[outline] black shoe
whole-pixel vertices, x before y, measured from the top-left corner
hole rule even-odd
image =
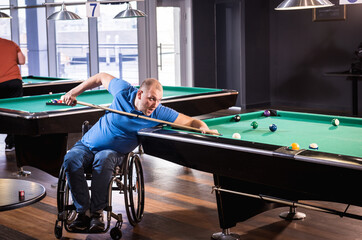
[[[89,228],[90,218],[83,213],[78,213],[78,215],[76,219],[70,224],[68,228],[72,231],[76,230],[79,231],[83,231]]]
[[[15,145],[13,144],[6,144],[5,151],[8,152],[16,150],[15,149]]]
[[[104,230],[105,225],[103,219],[103,213],[93,213],[92,216],[92,220],[91,218],[89,232],[93,233],[97,233],[105,231]]]

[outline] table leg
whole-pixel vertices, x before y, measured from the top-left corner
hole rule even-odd
[[[229,229],[233,227],[238,223],[246,220],[258,214],[269,210],[277,207],[284,206],[284,205],[273,203],[268,202],[261,199],[257,199],[224,191],[215,191],[218,213],[219,220],[219,224],[221,229]],[[220,186],[225,189],[237,192],[244,192],[252,194],[260,194],[260,192],[268,192],[263,187],[257,186],[255,184],[227,177],[214,174],[214,182],[215,186]],[[221,234],[216,234],[215,237],[220,235]]]

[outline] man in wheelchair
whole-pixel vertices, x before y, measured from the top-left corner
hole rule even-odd
[[[76,219],[69,226],[69,230],[96,232],[101,232],[104,230],[103,211],[106,205],[108,192],[107,187],[111,179],[115,167],[121,164],[124,155],[130,152],[139,145],[137,135],[137,131],[141,129],[155,126],[159,123],[144,119],[122,115],[112,112],[106,112],[90,130],[82,137],[65,156],[63,165],[72,195],[72,198],[78,214]],[[204,131],[209,131],[208,127],[204,122],[185,115],[160,104],[163,94],[163,90],[161,85],[158,80],[152,78],[144,80],[139,89],[136,88],[127,82],[106,73],[98,73],[85,81],[65,94],[62,98],[64,103],[72,106],[76,105],[76,97],[85,91],[102,85],[113,95],[114,99],[109,108],[140,115],[143,115],[154,118],[187,126],[198,128]],[[92,176],[91,195],[89,193],[88,187],[84,173],[86,169],[91,169]],[[210,130],[216,133],[216,130]]]

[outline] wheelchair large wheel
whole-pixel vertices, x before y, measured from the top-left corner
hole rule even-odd
[[[143,216],[144,210],[144,182],[142,166],[140,160],[139,155],[131,154],[126,163],[126,168],[124,172],[124,191],[125,205],[128,219],[131,225],[134,226],[139,222],[140,222]]]
[[[61,168],[58,180],[57,189],[57,207],[58,211],[57,218],[56,223],[55,221],[54,233],[57,239],[61,239],[62,235],[62,232],[64,224],[65,218],[65,200],[64,202],[65,197],[66,181],[65,172],[63,168]]]
[[[76,212],[70,193],[66,177],[64,168],[61,168],[61,169],[58,181],[57,192],[57,200],[58,216],[58,220],[63,222],[67,225],[74,220],[76,216]]]
[[[58,180],[57,191],[57,205],[58,213],[62,213],[64,210],[64,206],[65,204],[64,199],[66,184],[67,184],[66,181],[65,171],[64,168],[61,168]]]

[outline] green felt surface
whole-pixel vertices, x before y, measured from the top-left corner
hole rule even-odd
[[[0,99],[0,108],[8,109],[33,113],[47,111],[51,111],[63,109],[72,108],[72,106],[56,105],[46,105],[46,102],[53,99],[60,99],[64,93],[57,94],[48,94],[44,95],[32,96],[27,96],[19,98],[4,99]],[[113,96],[106,90],[97,90],[87,91],[83,93],[76,98],[80,101],[98,105],[110,104],[113,100]],[[204,93],[221,91],[221,89],[196,88],[186,87],[176,87],[164,86],[164,99],[171,97],[184,96]],[[73,108],[78,107],[85,107],[83,106],[75,106]]]
[[[250,113],[240,114],[241,119],[238,123],[233,120],[233,116],[229,116],[205,120],[210,129],[216,129],[221,133],[223,138],[232,138],[233,133],[239,133],[241,136],[241,140],[283,146],[289,146],[294,142],[298,143],[301,149],[308,149],[311,143],[317,143],[320,149],[312,151],[319,151],[358,157],[362,157],[362,118],[356,118],[325,115],[278,111],[278,116],[266,117],[262,116],[263,111]],[[333,126],[331,122],[333,118],[337,118],[341,121],[339,126]],[[277,124],[277,131],[271,132],[268,126],[272,124]],[[257,129],[253,129],[251,124],[255,120],[259,125]]]
[[[205,93],[218,92],[222,90],[220,89],[202,88],[184,87],[183,87],[164,86],[163,87],[163,98],[181,96],[183,96],[195,94],[201,94]]]
[[[32,96],[27,96],[19,98],[5,99],[0,99],[0,108],[9,109],[13,110],[33,113],[42,112],[53,111],[63,109],[84,107],[85,106],[78,105],[74,107],[69,106],[65,105],[46,105],[46,102],[53,99],[60,99],[64,92],[59,94],[52,94]],[[105,90],[97,90],[93,91],[89,91],[85,92],[76,98],[80,101],[86,102],[98,105],[107,104],[113,100],[113,96]]]
[[[47,83],[55,81],[66,80],[73,80],[69,78],[58,78],[50,77],[32,76],[24,76],[23,75],[22,80],[24,84],[35,83]]]

